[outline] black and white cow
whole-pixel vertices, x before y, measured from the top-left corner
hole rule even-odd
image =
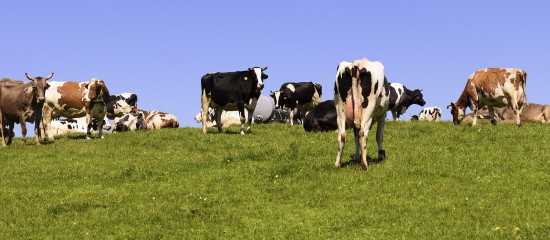
[[[138,98],[135,93],[123,93],[116,95],[110,95],[109,100],[107,106],[107,112],[106,117],[111,120],[117,117],[122,117],[123,115],[131,112],[133,108],[137,107]]]
[[[352,63],[346,62],[341,62],[337,69],[334,91],[334,99],[336,107],[338,127],[338,153],[336,159],[335,166],[341,166],[341,159],[345,144],[346,132],[346,124],[353,126],[354,130],[356,150],[355,153],[355,161],[360,162],[361,167],[366,170],[368,169],[366,147],[369,129],[377,122],[376,140],[378,145],[378,160],[380,161],[386,158],[385,152],[382,146],[385,121],[386,115],[389,107],[390,85],[385,79],[383,64],[377,61],[372,62],[365,58]]]
[[[133,131],[141,129],[147,129],[147,124],[144,115],[144,113],[140,111],[141,112],[134,113],[130,113],[126,114],[119,118],[117,116],[113,122],[113,128],[112,132],[120,132]]]
[[[308,132],[315,131],[313,132],[338,130],[336,109],[334,100],[329,100],[322,102],[318,105],[305,116],[303,123],[304,130]]]
[[[308,110],[309,111],[319,104],[322,94],[322,86],[319,84],[311,82],[289,82],[282,85],[279,91],[271,92],[270,96],[274,99],[276,108],[282,108],[289,110],[290,118],[290,124],[293,125],[293,110],[296,109],[304,110],[302,115],[306,115]]]
[[[409,107],[413,104],[418,104],[416,105],[424,106],[426,103],[423,98],[422,90],[416,89],[412,91],[406,88],[403,84],[397,83],[391,83],[390,86],[389,110],[391,111],[394,120],[398,120],[400,116],[404,114]]]
[[[250,112],[254,111],[259,97],[264,86],[263,80],[269,77],[263,73],[267,68],[254,67],[250,68],[246,71],[208,73],[201,78],[201,103],[202,125],[202,133],[207,134],[207,119],[208,107],[212,107],[215,111],[215,119],[219,132],[222,133],[221,118],[222,110],[231,111],[238,110],[241,118],[241,134],[245,134],[245,123],[249,122],[247,132],[251,132],[252,114],[245,118],[244,112],[245,108]]]
[[[441,119],[441,110],[439,107],[435,106],[433,107],[427,107],[422,110],[419,114],[418,120],[423,121],[440,121]]]

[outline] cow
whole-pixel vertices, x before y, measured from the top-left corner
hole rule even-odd
[[[233,125],[239,125],[241,124],[240,115],[238,111],[227,111],[223,110],[221,114],[221,122],[222,128],[227,128]],[[215,113],[214,109],[210,108],[208,108],[207,121],[207,127],[214,127],[218,126],[214,119],[215,117]],[[202,123],[202,114],[200,111],[194,118],[197,123]],[[248,112],[245,108],[245,118],[248,118]]]
[[[423,97],[422,90],[416,89],[412,91],[406,88],[403,84],[397,83],[390,83],[390,90],[389,109],[391,112],[394,120],[398,120],[400,116],[404,114],[409,107],[413,104],[418,104],[416,105],[424,106],[426,103]]]
[[[113,122],[113,127],[112,132],[118,132],[133,131],[143,129],[147,129],[147,124],[145,119],[144,112],[140,111],[141,112],[133,113],[128,113],[119,118],[117,116]]]
[[[146,124],[146,129],[151,129],[151,130],[155,129],[168,128],[178,128],[179,126],[179,122],[175,116],[171,114],[155,110],[151,111],[142,110],[135,108],[132,111],[132,113],[142,113],[144,117]]]
[[[383,64],[377,61],[372,62],[365,58],[352,63],[346,62],[342,62],[338,65],[334,89],[334,99],[337,113],[338,135],[338,152],[336,158],[335,166],[341,167],[341,159],[345,144],[346,132],[346,124],[352,126],[354,130],[356,150],[355,151],[355,161],[360,162],[360,165],[363,169],[368,170],[366,147],[369,129],[377,122],[376,140],[378,145],[378,160],[381,161],[386,158],[385,151],[382,146],[385,121],[386,115],[389,108],[390,85],[385,78]]]
[[[305,116],[303,123],[304,130],[308,132],[312,131],[316,132],[325,131],[332,131],[338,129],[337,120],[337,116],[335,104],[334,100],[329,100],[322,102],[318,105]]]
[[[459,98],[455,103],[451,102],[447,107],[451,107],[451,113],[453,116],[453,121],[454,125],[459,125],[463,119],[465,114],[465,108],[468,107],[473,111],[474,115],[472,126],[477,125],[477,113],[479,107],[487,106],[492,123],[496,125],[496,120],[494,116],[494,107],[511,107],[516,115],[516,125],[521,127],[521,121],[520,116],[522,112],[524,99],[528,106],[526,94],[526,81],[527,73],[523,70],[516,68],[487,68],[479,70],[470,75],[463,91]]]
[[[26,144],[26,135],[27,133],[26,122],[34,123],[35,127],[35,135],[36,145],[40,145],[41,133],[40,128],[40,124],[42,120],[42,110],[45,99],[45,92],[49,85],[47,81],[53,77],[53,72],[47,77],[30,77],[26,72],[25,75],[30,82],[24,82],[5,78],[0,81],[0,129],[2,140],[2,146],[10,145],[12,141],[14,124],[18,122],[21,126],[23,144]],[[7,125],[10,126],[7,133],[8,141],[6,145],[3,128]]]
[[[107,108],[106,106],[110,96],[109,91],[103,80],[93,78],[86,82],[50,82],[51,87],[46,92],[46,100],[44,106],[44,131],[51,134],[51,120],[62,117],[71,118],[86,117],[86,138],[90,140],[91,136],[92,120],[97,119],[99,129],[103,129]],[[102,131],[99,131],[99,138],[103,138]],[[53,139],[53,135],[48,135],[48,139]]]
[[[545,105],[533,103],[528,104],[530,105],[524,105],[520,117],[521,121],[532,122],[537,122],[548,123],[550,120],[550,105]],[[501,108],[494,108],[495,119],[499,122],[515,122],[516,116],[511,108],[507,107],[503,107]],[[489,118],[488,108],[483,108],[478,110],[478,120],[480,119]]]
[[[223,110],[230,111],[238,110],[240,115],[241,125],[241,134],[245,134],[245,123],[248,123],[247,132],[251,133],[252,116],[250,113],[246,119],[243,111],[246,109],[250,112],[253,112],[255,108],[262,89],[264,88],[264,81],[269,76],[263,73],[268,68],[253,67],[246,71],[209,73],[204,75],[201,79],[201,103],[202,125],[202,135],[206,134],[208,107],[212,107],[215,111],[215,115],[214,119],[217,124],[218,132],[222,133],[221,120],[221,115]]]
[[[418,121],[419,120],[419,116],[417,115],[411,115],[411,117],[410,121]]]
[[[87,131],[86,117],[79,117],[81,118],[67,119],[51,119],[50,129],[48,134],[52,136],[64,135],[74,133],[86,133]],[[95,118],[92,121],[92,133],[98,133],[98,122]],[[103,128],[105,130],[110,130],[112,126],[106,127],[106,123]]]
[[[435,106],[431,107],[427,107],[422,110],[419,114],[418,120],[423,121],[440,121],[441,119],[441,110],[439,107]]]
[[[107,110],[106,117],[111,120],[115,119],[116,117],[120,117],[131,112],[133,108],[137,107],[138,98],[135,93],[121,93],[123,94],[111,95],[109,96],[109,100],[107,104]]]
[[[301,120],[305,114],[319,104],[322,96],[322,86],[319,84],[311,82],[287,82],[282,85],[279,91],[271,92],[270,96],[274,99],[275,104],[275,108],[283,108],[289,110],[290,118],[290,124],[293,125],[294,112],[292,110],[297,109],[303,110]]]

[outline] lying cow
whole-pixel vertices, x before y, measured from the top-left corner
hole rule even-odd
[[[174,128],[178,128],[179,126],[179,122],[175,116],[171,114],[155,110],[151,111],[140,110],[136,108],[136,109],[133,110],[133,113],[137,113],[142,112],[148,129]]]
[[[139,106],[137,106],[138,98],[135,93],[123,93],[116,95],[110,95],[109,100],[107,104],[107,110],[106,117],[111,120],[115,119],[117,117],[121,117],[126,114],[131,112],[135,108]]]
[[[303,123],[304,130],[308,132],[312,131],[316,132],[325,131],[332,131],[338,129],[337,121],[337,117],[335,104],[333,100],[329,100],[322,102],[318,105],[305,116]]]
[[[241,123],[240,116],[238,111],[222,111],[221,116],[221,124],[222,128],[227,128],[234,125],[240,125]],[[210,108],[208,110],[207,118],[206,123],[207,121],[207,127],[216,127],[217,125],[216,121],[214,120],[215,116],[215,112],[214,109]],[[202,121],[202,115],[200,111],[194,118],[194,119],[197,123],[201,123]],[[245,110],[245,118],[248,118],[248,112],[249,111]]]
[[[290,117],[290,124],[293,125],[294,109],[303,110],[301,118],[309,111],[319,104],[322,94],[322,86],[319,84],[311,82],[299,82],[295,83],[289,82],[282,85],[279,91],[271,92],[270,96],[274,99],[275,104],[275,108],[283,108],[286,110],[288,109]]]
[[[548,123],[550,120],[550,105],[545,105],[533,103],[528,104],[530,105],[524,105],[522,112],[520,116],[521,121],[532,122],[537,122]],[[503,108],[494,108],[495,118],[497,122],[515,122],[516,116],[511,108],[505,107]],[[490,119],[488,108],[484,107],[484,108],[478,110],[478,119]],[[466,116],[463,121],[467,121]]]
[[[394,120],[398,120],[400,116],[404,114],[409,107],[413,104],[418,104],[416,105],[424,106],[426,102],[424,101],[423,97],[422,90],[416,89],[412,91],[406,88],[403,84],[397,83],[391,83],[390,86],[389,110],[391,111]]]
[[[87,125],[85,116],[80,118],[68,119],[51,119],[50,129],[47,134],[50,136],[56,136],[69,134],[74,133],[87,133]],[[97,134],[99,125],[98,121],[94,118],[92,121],[92,127],[91,131],[93,134]],[[104,125],[102,130],[110,130],[112,126],[108,125],[108,128]]]
[[[423,121],[440,121],[441,119],[441,110],[439,107],[435,106],[433,107],[427,107],[423,109],[420,113],[418,117],[418,120]]]
[[[526,87],[526,79],[527,73],[523,70],[516,68],[488,68],[479,70],[470,75],[462,93],[457,101],[448,105],[447,108],[451,107],[451,113],[453,116],[453,124],[458,126],[465,116],[465,111],[466,107],[470,107],[474,114],[472,126],[475,126],[477,121],[478,108],[487,105],[492,124],[496,124],[496,120],[494,116],[494,107],[503,107],[510,106],[516,115],[516,125],[521,127],[521,123],[520,114],[521,116],[524,100],[528,104],[525,91]]]
[[[341,62],[337,69],[334,91],[334,99],[336,107],[338,130],[338,152],[336,158],[335,166],[341,166],[341,159],[345,144],[346,134],[346,124],[354,128],[355,142],[355,161],[360,162],[361,167],[366,170],[368,169],[367,154],[366,148],[369,130],[377,122],[376,139],[378,146],[378,160],[380,161],[386,158],[385,151],[382,146],[385,122],[385,120],[389,107],[390,85],[385,79],[383,64],[377,61],[373,62],[366,59],[357,60],[352,63],[346,62]]]
[[[147,125],[144,114],[142,111],[135,113],[130,113],[126,114],[119,118],[117,116],[113,122],[113,128],[112,132],[120,132],[133,131],[143,129],[147,129]]]

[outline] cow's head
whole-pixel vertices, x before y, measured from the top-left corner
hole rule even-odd
[[[417,104],[421,106],[424,106],[426,103],[424,99],[423,98],[422,89],[417,89],[412,92],[413,103]]]
[[[113,108],[113,112],[115,116],[121,116],[125,114],[129,113],[133,110],[132,109],[137,107],[137,103],[138,99],[136,94],[132,93],[124,93],[122,94],[116,95],[113,102],[109,102],[111,103]],[[112,95],[111,98],[113,97]]]
[[[45,78],[41,77],[30,77],[26,72],[25,74],[28,80],[32,81],[32,88],[33,94],[35,98],[38,103],[43,103],[45,100],[45,92],[48,87],[49,89],[49,84],[46,83],[46,81],[52,78],[54,73],[52,72],[49,76]]]
[[[450,106],[451,108],[451,113],[453,117],[453,121],[454,125],[459,125],[464,118],[465,114],[465,110],[464,108],[459,106],[454,103],[451,102],[447,107],[448,110]]]
[[[267,70],[267,67],[263,68],[259,67],[252,67],[254,68],[249,68],[249,72],[252,72],[249,75],[253,77],[255,79],[251,79],[257,83],[257,89],[262,90],[264,86],[264,84],[263,80],[267,79],[268,77],[268,75],[264,74],[263,71]]]
[[[279,91],[271,91],[270,95],[274,100],[276,110],[277,109],[279,109],[281,105],[282,107],[281,94],[283,92]]]
[[[100,101],[105,102],[109,100],[109,92],[103,80],[99,80],[95,78],[92,78],[85,86],[84,96],[83,96],[82,100],[91,102]]]

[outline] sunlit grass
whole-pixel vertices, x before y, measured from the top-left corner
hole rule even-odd
[[[340,169],[333,167],[337,148],[336,133],[305,133],[302,127],[279,124],[253,126],[253,134],[241,136],[237,126],[220,135],[212,128],[205,137],[195,128],[110,134],[104,139],[85,140],[74,134],[40,146],[34,146],[32,140],[24,147],[17,138],[13,145],[0,150],[0,239],[27,238],[94,239],[117,238],[166,238],[193,239],[197,238],[300,239],[476,239],[548,239],[550,235],[550,137],[550,125],[525,123],[521,129],[512,124],[461,126],[455,127],[449,122],[436,123],[418,122],[387,122],[385,137],[386,161],[371,164],[368,172],[360,170],[358,165],[351,163]],[[367,156],[376,158],[374,131],[370,132]],[[346,145],[344,161],[351,162],[354,146],[351,136]]]

